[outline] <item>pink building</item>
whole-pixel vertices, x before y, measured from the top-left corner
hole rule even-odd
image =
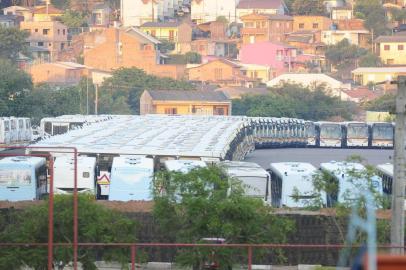
[[[296,48],[290,46],[282,43],[272,42],[262,42],[258,43],[248,44],[244,44],[240,50],[239,57],[241,63],[246,64],[254,64],[268,66],[275,70],[273,76],[274,77],[286,72],[292,71],[295,69],[296,53]]]

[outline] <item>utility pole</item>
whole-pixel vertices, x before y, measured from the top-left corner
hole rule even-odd
[[[406,179],[405,168],[405,136],[406,104],[406,76],[399,76],[397,84],[398,88],[396,99],[396,118],[395,137],[394,160],[394,177],[392,185],[392,197],[391,230],[391,245],[395,246],[399,246],[402,248],[391,248],[391,254],[404,255],[404,214],[405,192],[405,183]]]
[[[98,84],[95,84],[95,115],[98,115]]]

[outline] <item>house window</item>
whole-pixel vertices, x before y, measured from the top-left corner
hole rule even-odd
[[[313,23],[313,29],[318,29],[319,26],[318,23]]]
[[[262,28],[265,28],[266,26],[266,22],[264,20],[262,23]]]
[[[53,45],[50,43],[48,43],[48,46],[51,47]]]
[[[34,32],[37,33],[38,31],[38,29],[35,29]]]
[[[165,108],[165,114],[173,114],[171,115],[176,114],[177,114],[177,108]]]
[[[174,40],[174,30],[170,30],[169,33],[169,40],[172,41]]]
[[[394,63],[394,59],[387,59],[387,65],[393,65]]]
[[[59,36],[60,32],[60,29],[57,29],[57,33]]]
[[[214,107],[214,115],[225,115],[225,108],[221,107]]]
[[[215,68],[214,70],[215,80],[222,80],[222,69],[220,68]]]
[[[65,29],[63,29],[63,35],[65,35]]]
[[[249,41],[251,44],[255,43],[255,36],[250,36],[249,39]]]
[[[404,50],[404,45],[398,45],[398,50]]]
[[[246,22],[245,25],[246,28],[253,28],[254,27],[254,23],[252,22]]]
[[[156,30],[151,30],[151,34],[150,35],[154,37],[156,37]]]
[[[44,42],[38,42],[37,45],[41,47],[44,46]]]
[[[48,35],[50,29],[43,29],[43,35]]]
[[[304,23],[299,23],[299,28],[302,29],[304,28]]]
[[[61,50],[63,50],[65,46],[64,42],[63,44],[62,42],[60,46],[61,48]]]
[[[390,45],[384,45],[384,50],[386,51],[390,50]]]

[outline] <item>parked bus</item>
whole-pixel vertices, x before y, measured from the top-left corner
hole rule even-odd
[[[112,167],[110,177],[110,186],[109,201],[149,200],[152,200],[151,186],[154,173],[154,163],[152,158],[149,158],[137,156],[120,156],[113,159]]]
[[[304,207],[309,205],[313,199],[317,199],[317,194],[315,193],[315,189],[313,185],[313,176],[316,174],[317,170],[311,163],[291,162],[281,162],[279,163],[271,163],[269,171],[271,175],[271,188],[272,206],[277,207]]]
[[[310,147],[315,147],[319,145],[318,134],[318,132],[317,127],[315,123],[311,121],[305,121],[304,125],[306,141],[306,145]]]
[[[31,200],[39,200],[46,193],[47,187],[47,177],[46,158],[36,157],[16,156],[14,157],[6,157],[0,160],[0,200],[16,201]]]
[[[74,161],[73,157],[69,156],[60,156],[55,158],[54,165],[54,192],[57,194],[66,194],[73,193],[74,189]],[[96,169],[96,157],[78,156],[77,159],[77,189],[79,193],[87,193],[96,195],[96,178],[97,174]]]
[[[343,138],[343,132],[342,128],[341,123],[329,122],[317,122],[316,125],[318,125],[319,131],[319,146],[322,147],[334,147],[339,148],[343,146],[342,142]]]
[[[268,172],[256,163],[249,162],[233,161],[223,161],[218,164],[223,167],[228,175],[237,179],[242,183],[246,196],[260,198],[266,201],[270,202],[270,177]]]
[[[370,145],[371,147],[384,148],[392,148],[394,144],[394,127],[392,123],[384,122],[377,122],[375,123],[371,123],[370,125],[371,129],[370,136]]]
[[[206,163],[204,161],[194,160],[165,160],[164,165],[166,170],[172,172],[176,172],[187,173],[194,169],[199,168],[207,167]]]
[[[327,206],[330,207],[338,203],[350,202],[359,199],[363,191],[373,188],[377,192],[382,195],[383,191],[382,183],[378,176],[373,176],[369,179],[366,178],[366,169],[361,163],[342,162],[330,161],[332,162],[322,163],[320,165],[321,170],[328,174],[331,182],[337,182],[338,190],[330,194],[327,194]]]
[[[346,122],[342,125],[344,125],[345,131],[345,146],[350,147],[368,147],[369,145],[369,127],[367,123],[363,122]]]
[[[378,170],[378,175],[380,176],[382,180],[383,190],[385,194],[392,194],[392,187],[394,171],[394,168],[393,164],[389,163],[385,163],[387,164],[381,164],[376,166],[377,172]]]
[[[3,118],[5,117],[1,118],[0,119],[0,145],[9,145],[11,141],[11,132],[10,119],[8,118]]]

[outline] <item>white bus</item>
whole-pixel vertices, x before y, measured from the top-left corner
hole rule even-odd
[[[341,123],[331,122],[317,122],[316,125],[318,126],[319,132],[319,146],[322,147],[335,147],[339,148],[342,147],[342,143],[343,133]]]
[[[271,174],[271,186],[272,206],[277,207],[302,207],[309,206],[312,202],[312,200],[317,199],[318,193],[317,195],[313,183],[313,178],[317,171],[317,170],[311,163],[293,162],[282,162],[278,163],[271,163],[269,170]],[[323,205],[325,202],[323,198]]]
[[[166,170],[172,172],[176,172],[187,173],[196,168],[200,168],[207,167],[206,163],[204,161],[192,160],[167,160],[164,162],[164,166]]]
[[[237,179],[242,183],[246,196],[254,197],[263,199],[265,201],[270,202],[270,177],[268,172],[256,163],[249,162],[233,161],[223,161],[218,164],[223,167],[228,175]]]
[[[372,123],[370,124],[371,130],[371,135],[370,133],[371,141],[371,147],[388,148],[392,148],[394,144],[394,127],[392,123],[384,122],[375,122],[377,123]]]
[[[109,201],[149,200],[152,200],[151,184],[152,184],[154,172],[154,163],[152,158],[149,158],[137,156],[121,156],[119,157],[114,157],[110,177],[110,182]]]
[[[7,118],[4,117],[0,118],[0,145],[9,145],[11,141],[11,132],[10,119],[8,118]]]
[[[367,123],[363,122],[345,122],[344,124],[346,136],[345,137],[345,142],[347,147],[368,147],[369,145],[369,127]]]
[[[389,163],[385,163],[387,164],[381,164],[376,166],[377,172],[378,170],[378,175],[380,176],[382,180],[383,190],[385,194],[392,194],[392,186],[394,174],[394,168],[393,164]]]
[[[318,146],[318,137],[315,123],[311,121],[305,121],[304,125],[305,127],[305,136],[307,139],[307,146],[313,147]]]
[[[327,206],[329,207],[333,206],[337,203],[341,203],[354,201],[360,198],[363,192],[372,188],[380,194],[383,194],[383,190],[382,183],[378,176],[373,176],[369,179],[366,178],[366,169],[361,163],[343,162],[330,161],[332,162],[322,163],[320,165],[321,170],[325,172],[329,175],[331,181],[337,183],[339,189],[327,195]]]
[[[70,156],[57,156],[54,162],[54,192],[57,194],[66,194],[73,193],[74,187],[74,158]],[[96,157],[78,156],[77,159],[77,189],[79,193],[85,193],[96,194]]]

